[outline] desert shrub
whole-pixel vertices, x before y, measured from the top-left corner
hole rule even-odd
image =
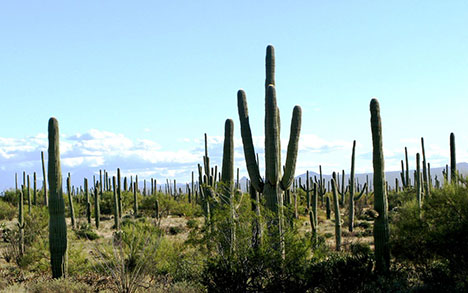
[[[114,205],[115,205],[113,192],[111,191],[104,191],[100,201],[100,210],[102,214],[111,215],[115,214],[114,213]],[[121,196],[123,213],[133,209],[133,193],[126,191],[122,191]],[[138,194],[137,196],[138,200],[142,198],[140,194]],[[93,203],[95,199],[90,199],[91,203]]]
[[[166,217],[169,215],[186,216],[190,217],[195,216],[201,216],[201,209],[199,205],[195,205],[190,203],[182,199],[176,199],[172,196],[168,194],[160,193],[156,193],[158,194],[143,197],[141,202],[140,209],[143,212],[147,215],[154,217],[155,215],[155,210],[156,200],[158,200],[159,206],[159,211],[160,217]]]
[[[0,200],[0,220],[6,220],[11,221],[17,214],[17,207],[14,206],[10,203],[9,202]]]
[[[431,284],[437,287],[437,282],[442,283],[453,284],[452,289],[456,291],[468,289],[468,251],[464,248],[468,242],[468,197],[468,191],[466,187],[446,185],[443,189],[433,190],[430,197],[424,197],[423,208],[419,209],[415,201],[409,202],[399,210],[392,226],[391,237],[392,253],[399,262],[408,263],[415,266],[417,270],[422,272],[421,279],[426,284]]]
[[[168,283],[186,282],[193,284],[197,284],[202,277],[203,266],[205,258],[204,257],[199,250],[191,248],[180,241],[163,237],[156,252],[154,261],[155,265],[151,272],[152,276],[157,279],[171,281]]]
[[[99,235],[92,229],[92,225],[91,225],[86,222],[79,221],[77,227],[74,231],[76,235],[79,239],[94,240],[98,239],[99,237]]]
[[[106,244],[96,245],[93,252],[96,262],[95,268],[98,272],[106,274],[110,278],[113,289],[120,292],[134,292],[140,288],[149,286],[146,276],[148,276],[150,268],[155,266],[154,262],[156,253],[160,244],[162,232],[159,228],[143,220],[139,221],[135,221],[127,220],[122,223],[121,230],[114,233],[111,244]]]
[[[3,192],[3,196],[1,198],[2,201],[9,203],[14,206],[17,206],[18,202],[18,195],[15,189],[10,189]]]
[[[194,219],[189,219],[186,224],[186,226],[190,229],[197,229],[198,227],[198,221]]]

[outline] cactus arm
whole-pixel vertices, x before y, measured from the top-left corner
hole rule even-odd
[[[300,106],[295,106],[293,112],[291,124],[290,136],[288,146],[286,161],[286,166],[284,174],[281,181],[281,188],[286,191],[290,186],[294,178],[298,149],[299,141],[301,126],[302,111]]]
[[[358,195],[354,197],[354,200],[357,201],[362,197],[364,193],[367,189],[367,183],[364,183],[364,185],[362,189]]]
[[[243,143],[244,155],[246,160],[247,170],[253,187],[259,192],[263,192],[263,186],[264,184],[261,178],[257,162],[255,156],[255,152],[252,139],[252,135],[249,120],[248,109],[245,92],[242,90],[238,90],[238,111],[240,120],[241,130],[241,134]]]

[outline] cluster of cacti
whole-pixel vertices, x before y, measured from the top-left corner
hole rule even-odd
[[[295,106],[292,119],[290,136],[285,167],[283,176],[281,173],[282,168],[280,155],[281,151],[280,146],[280,137],[279,112],[276,101],[276,94],[274,77],[275,63],[273,46],[267,46],[266,69],[266,78],[265,87],[266,91],[265,112],[265,181],[261,178],[253,144],[245,92],[242,90],[238,90],[238,108],[244,152],[247,168],[252,185],[258,193],[262,193],[266,200],[266,207],[277,216],[267,223],[269,233],[277,239],[277,249],[284,251],[283,244],[281,240],[282,231],[281,222],[282,192],[288,189],[294,179],[294,175],[297,157],[298,145],[301,123],[301,107]]]
[[[354,229],[355,211],[362,211],[362,203],[366,204],[369,189],[373,185],[374,221],[373,231],[375,250],[376,271],[384,273],[389,270],[390,258],[387,194],[391,188],[389,183],[385,181],[381,123],[379,102],[373,98],[370,103],[372,141],[373,145],[373,183],[369,184],[368,177],[362,186],[355,177],[355,157],[356,141],[353,142],[349,179],[345,181],[345,171],[340,175],[334,172],[330,180],[323,178],[321,165],[319,165],[319,178],[312,179],[307,170],[304,184],[299,176],[298,184],[294,179],[301,126],[301,107],[295,106],[293,112],[286,161],[283,167],[281,160],[280,129],[280,113],[277,105],[274,73],[275,69],[274,48],[268,45],[266,61],[265,102],[265,177],[261,178],[258,157],[254,148],[245,91],[239,90],[237,94],[238,110],[245,161],[250,179],[246,183],[245,190],[250,194],[251,210],[255,216],[252,223],[251,247],[261,247],[263,233],[260,208],[261,199],[265,200],[266,212],[261,212],[266,219],[268,238],[272,241],[273,247],[284,255],[285,251],[284,232],[285,222],[284,206],[295,210],[287,215],[292,226],[299,216],[296,189],[301,188],[306,194],[305,214],[309,219],[312,230],[312,243],[318,243],[319,206],[326,209],[326,219],[330,219],[333,210],[334,215],[336,250],[342,250],[342,239],[340,206],[348,211],[348,228],[351,233]],[[159,191],[170,194],[175,200],[187,195],[188,204],[202,204],[209,233],[217,226],[210,221],[217,208],[227,208],[230,212],[229,216],[230,228],[227,238],[228,246],[219,245],[225,250],[234,251],[236,239],[236,209],[233,205],[235,193],[241,188],[239,167],[234,181],[234,122],[228,118],[225,123],[222,165],[220,173],[217,166],[211,167],[208,152],[208,140],[205,132],[205,153],[203,157],[203,166],[198,165],[198,182],[195,182],[195,174],[191,173],[192,181],[178,186],[176,179],[166,179],[166,184],[161,183]],[[53,278],[65,277],[67,270],[67,232],[60,162],[58,121],[52,117],[49,121],[49,140],[47,181],[44,155],[41,151],[44,203],[49,209],[49,241]],[[91,225],[92,207],[89,191],[94,198],[94,214],[96,229],[100,228],[100,203],[104,192],[112,192],[115,230],[119,230],[124,212],[123,201],[123,192],[133,192],[133,216],[138,217],[138,176],[121,179],[121,169],[117,168],[116,176],[112,176],[105,170],[99,170],[99,179],[94,178],[94,188],[89,189],[88,180],[84,178],[84,188],[72,186],[70,172],[67,177],[66,184],[72,229],[76,227],[74,204],[82,204],[83,197],[73,197],[77,194],[84,195],[87,221]],[[409,176],[408,151],[405,146],[405,162],[401,159],[401,172],[395,180],[395,191],[411,189],[416,191],[417,204],[421,210],[432,189],[431,166],[426,160],[424,140],[421,137],[422,163],[420,153],[416,153],[416,167],[412,186]],[[36,173],[33,173],[32,199],[30,176],[23,172],[23,183],[18,190],[18,177],[15,173],[15,186],[18,199],[19,252],[24,255],[24,203],[27,199],[28,211],[42,199],[38,199]],[[450,133],[450,175],[448,164],[443,172],[445,182],[457,184],[460,179],[457,175],[455,153],[455,136]],[[147,179],[143,179],[143,196],[154,196],[158,191],[157,179],[150,178],[151,187],[147,189]],[[155,217],[159,224],[166,210],[161,213],[158,198],[154,201]],[[440,189],[440,182],[435,175],[435,186]],[[365,195],[366,201],[357,202]],[[185,192],[179,187],[185,185]]]

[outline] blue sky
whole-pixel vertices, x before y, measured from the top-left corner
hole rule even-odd
[[[369,103],[373,96],[381,102],[387,170],[397,170],[405,146],[409,146],[411,159],[419,149],[419,138],[425,137],[428,158],[434,167],[448,163],[448,145],[450,131],[456,134],[458,161],[468,161],[467,106],[468,80],[468,1],[145,1],[5,1],[0,4],[0,98],[2,107],[0,141],[0,189],[13,185],[14,171],[40,172],[40,151],[47,149],[46,134],[48,117],[57,116],[63,138],[63,172],[71,172],[78,178],[95,172],[101,168],[110,170],[121,167],[124,174],[139,174],[143,177],[170,178],[187,181],[191,172],[201,160],[203,133],[208,132],[213,160],[220,165],[224,120],[231,117],[235,122],[236,164],[245,175],[237,112],[236,91],[242,87],[247,93],[253,133],[257,138],[257,148],[261,153],[264,115],[264,62],[266,45],[273,44],[276,50],[277,91],[282,123],[282,138],[287,141],[292,110],[297,103],[303,108],[301,149],[298,160],[298,174],[308,169],[315,171],[321,163],[325,172],[344,169],[349,171],[352,140],[358,140],[356,169],[363,172],[372,170]]]

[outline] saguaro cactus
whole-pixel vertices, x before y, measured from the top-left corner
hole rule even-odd
[[[421,180],[420,161],[420,155],[418,152],[416,155],[416,166],[415,179],[415,183],[417,195],[417,201],[419,209],[421,209],[422,205],[422,196],[421,192],[422,188],[421,184]]]
[[[71,180],[70,173],[68,173],[67,182],[67,192],[69,201],[69,205],[71,221],[72,228],[75,228],[75,218],[74,211],[72,194],[71,189]]]
[[[100,199],[99,192],[100,194],[100,188],[102,193],[102,187],[101,182],[97,182],[96,185],[94,192],[95,213],[95,221],[96,229],[99,229],[100,223],[100,207],[99,203]]]
[[[230,204],[233,190],[234,178],[234,140],[233,136],[234,128],[234,124],[232,119],[227,119],[225,123],[225,130],[223,150],[223,156],[222,171],[221,180],[223,184],[223,202]]]
[[[385,185],[384,163],[384,159],[382,143],[382,129],[379,102],[375,98],[370,101],[371,127],[373,146],[374,194],[374,208],[378,215],[374,223],[374,240],[375,250],[376,268],[378,272],[384,273],[389,270],[390,260],[389,235],[388,214],[387,197]]]
[[[267,47],[266,69],[267,75],[265,84],[266,88],[265,115],[265,158],[266,170],[265,183],[261,177],[255,155],[249,119],[246,95],[243,90],[238,90],[238,109],[241,127],[241,133],[247,168],[252,185],[257,192],[263,193],[266,200],[266,207],[275,214],[277,218],[267,223],[268,229],[270,234],[281,235],[281,214],[282,198],[281,193],[289,188],[294,179],[301,123],[301,109],[298,105],[294,107],[291,125],[290,137],[288,146],[286,163],[283,176],[281,178],[280,135],[279,112],[276,101],[276,92],[274,84],[274,49],[272,45]],[[281,238],[277,238],[278,244],[277,248],[283,250]]]
[[[114,175],[112,178],[113,195],[114,203],[114,225],[116,230],[119,230],[120,228],[120,223],[119,218],[120,220],[119,213],[119,202],[117,192],[116,182],[116,178]]]
[[[340,252],[341,246],[341,219],[339,205],[339,201],[337,192],[336,179],[336,175],[334,171],[333,173],[331,181],[333,197],[334,210],[335,218],[335,230],[336,250]]]
[[[365,183],[362,189],[358,195],[356,197],[355,192],[355,184],[354,180],[355,176],[355,152],[356,142],[354,139],[353,144],[352,154],[351,165],[350,181],[349,188],[350,193],[349,202],[349,231],[351,232],[353,231],[354,223],[354,213],[355,215],[354,206],[354,201],[358,201],[362,196],[367,187],[367,183]]]
[[[62,189],[62,178],[60,162],[59,137],[59,132],[58,121],[54,118],[50,118],[48,126],[48,138],[49,142],[48,153],[48,172],[49,190],[50,194],[48,203],[49,207],[49,243],[51,259],[52,277],[57,278],[65,277],[67,272],[67,231],[65,217],[65,208]]]
[[[44,205],[46,206],[48,205],[47,192],[47,183],[44,159],[44,152],[41,152],[42,170],[42,176],[44,177],[43,181],[42,185],[43,183],[44,193]]]
[[[457,180],[456,163],[456,159],[455,142],[455,138],[454,133],[451,133],[450,136],[450,167],[451,183],[453,184],[457,184]]]
[[[18,242],[19,248],[19,253],[21,258],[24,254],[24,229],[25,225],[24,220],[23,199],[23,191],[21,190],[16,190],[17,193],[19,197],[18,204],[18,211],[19,209],[18,217],[19,237],[19,244]]]
[[[84,189],[86,200],[86,213],[88,224],[91,224],[91,205],[89,195],[88,182],[87,178],[84,178]]]

